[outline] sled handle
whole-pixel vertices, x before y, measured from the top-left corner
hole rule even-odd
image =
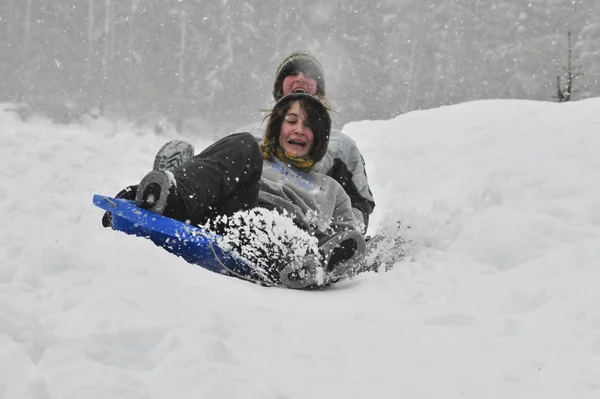
[[[113,198],[97,194],[93,196],[93,204],[100,208],[110,212],[114,210],[116,208],[118,208],[118,204]]]

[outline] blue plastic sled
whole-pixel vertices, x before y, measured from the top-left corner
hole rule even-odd
[[[221,248],[218,243],[219,235],[149,211],[138,207],[131,201],[123,199],[117,199],[100,195],[94,195],[93,201],[95,205],[111,213],[113,229],[129,234],[150,239],[155,244],[174,254],[183,258],[188,262],[197,265],[214,272],[231,276],[262,285],[274,285],[262,276],[252,265],[240,257],[236,252]]]

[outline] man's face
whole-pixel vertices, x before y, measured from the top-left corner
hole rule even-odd
[[[298,93],[296,92],[306,93],[311,95],[315,95],[317,91],[317,84],[316,80],[312,78],[307,76],[301,71],[294,71],[283,80],[282,87],[284,96],[291,93]]]

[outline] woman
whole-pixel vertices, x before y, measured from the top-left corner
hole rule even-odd
[[[270,114],[263,145],[259,146],[251,133],[239,133],[225,137],[170,172],[152,171],[144,177],[137,188],[135,199],[137,205],[168,217],[194,224],[202,224],[208,221],[221,220],[210,224],[222,233],[227,231],[227,219],[218,216],[230,216],[236,212],[260,207],[285,213],[302,229],[319,240],[327,272],[335,278],[345,272],[343,262],[364,252],[364,241],[358,232],[360,227],[353,213],[349,197],[338,183],[328,176],[312,171],[312,167],[325,155],[328,145],[331,122],[327,108],[317,99],[307,94],[295,93],[285,96],[276,103]],[[315,283],[308,278],[294,282],[289,279],[287,274],[296,270],[299,265],[289,265],[289,259],[274,260],[272,266],[278,272],[285,267],[282,278],[286,285],[298,288]],[[254,261],[266,258],[259,256]],[[316,267],[313,259],[311,267]]]

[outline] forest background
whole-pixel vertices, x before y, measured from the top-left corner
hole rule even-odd
[[[574,82],[571,100],[600,96],[600,0],[375,0],[280,0],[276,1],[194,0],[4,0],[0,6],[0,102],[22,103],[28,110],[50,116],[55,122],[68,123],[90,114],[132,119],[143,125],[169,120],[174,129],[191,134],[217,136],[260,118],[260,110],[272,104],[272,85],[277,65],[289,51],[302,48],[315,54],[324,64],[327,92],[334,108],[337,127],[354,120],[387,119],[406,112],[479,99],[509,98],[554,101],[557,97],[557,79],[566,84],[569,61]],[[571,58],[567,36],[571,32]]]

